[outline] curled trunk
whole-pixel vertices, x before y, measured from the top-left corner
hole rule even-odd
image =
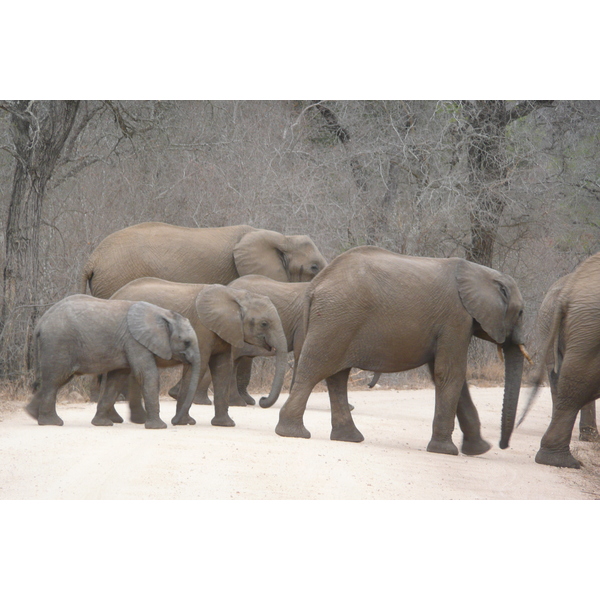
[[[510,342],[506,342],[502,347],[504,353],[505,363],[505,385],[502,414],[500,448],[504,449],[508,447],[511,435],[514,430],[523,369],[524,356],[518,344]]]
[[[274,405],[277,400],[282,389],[287,365],[288,343],[282,327],[281,326],[273,330],[272,340],[266,340],[276,351],[276,371],[270,393],[268,397],[262,397],[259,402],[261,408],[268,408]]]

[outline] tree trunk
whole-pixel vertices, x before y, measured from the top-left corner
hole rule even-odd
[[[6,259],[3,277],[3,302],[0,317],[0,332],[3,350],[0,360],[0,376],[13,379],[19,377],[28,368],[30,341],[37,314],[36,306],[39,302],[37,286],[39,270],[39,252],[42,209],[46,188],[73,125],[79,105],[78,101],[47,101],[39,102],[20,101],[9,103],[3,103],[2,107],[11,113],[11,133],[16,161],[5,235]]]

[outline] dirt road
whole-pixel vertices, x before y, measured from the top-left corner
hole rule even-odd
[[[58,411],[66,423],[63,427],[41,427],[21,410],[3,415],[0,424],[0,499],[374,499],[591,499],[600,497],[592,474],[596,468],[589,444],[574,442],[575,451],[588,467],[579,471],[536,465],[534,457],[550,417],[550,399],[546,388],[525,423],[513,434],[509,450],[498,449],[502,389],[498,388],[473,388],[473,398],[479,410],[485,438],[495,446],[487,454],[477,457],[439,455],[426,452],[433,411],[433,389],[351,391],[354,420],[366,439],[361,445],[329,441],[330,415],[326,393],[312,394],[304,420],[313,437],[309,440],[278,437],[274,431],[282,398],[273,409],[231,407],[230,413],[236,422],[236,428],[217,428],[210,425],[213,407],[195,405],[191,411],[198,425],[151,431],[127,422],[128,406],[117,404],[126,422],[109,428],[91,426],[95,406],[88,403],[59,403]],[[167,421],[174,412],[174,402],[162,398],[162,416]],[[460,433],[457,429],[454,442],[460,445]]]

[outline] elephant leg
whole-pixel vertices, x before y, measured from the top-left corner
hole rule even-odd
[[[61,426],[65,423],[58,415],[56,411],[56,398],[59,389],[71,379],[71,376],[61,382],[59,381],[49,380],[50,378],[42,376],[41,380],[36,390],[32,399],[25,409],[28,414],[38,421],[38,425],[50,425]]]
[[[147,414],[142,401],[142,391],[138,382],[135,377],[129,375],[128,380],[127,400],[128,400],[130,411],[130,422],[137,424],[144,424],[147,418]]]
[[[191,374],[192,371],[190,365],[184,365],[183,372],[181,382],[180,390],[187,390],[189,389]],[[195,425],[196,423],[195,419],[188,414],[184,414],[178,422],[173,424],[180,425]],[[176,416],[182,408],[184,403],[185,398],[180,393],[177,399],[176,410]]]
[[[459,400],[466,377],[466,352],[463,360],[462,352],[455,350],[452,357],[450,352],[438,352],[433,365],[429,365],[433,376],[435,387],[435,405],[431,439],[426,450],[430,452],[458,455],[458,449],[451,439],[457,414]]]
[[[232,386],[231,395],[229,402],[230,406],[238,406],[255,405],[256,403],[255,399],[248,393],[247,388],[250,383],[253,357],[245,356],[237,359],[234,364],[236,386]]]
[[[346,369],[331,376],[326,379],[331,407],[332,430],[330,438],[332,440],[355,442],[362,442],[365,438],[356,427],[352,418],[348,398],[347,387],[350,369]]]
[[[197,387],[196,393],[193,402],[194,404],[203,405],[213,405],[208,395],[208,390],[211,383],[211,378],[210,373],[207,368],[204,376],[201,379]],[[172,398],[176,399],[178,398],[182,383],[182,378],[178,383],[170,389],[168,393]]]
[[[600,437],[597,427],[596,414],[596,405],[595,400],[583,406],[580,412],[580,417],[579,426],[580,430],[579,441],[598,441]]]
[[[211,356],[209,363],[210,372],[213,384],[215,415],[211,421],[212,425],[216,426],[231,427],[235,426],[235,422],[231,418],[228,413],[228,403],[233,376],[233,366],[230,352]]]
[[[490,450],[491,444],[484,440],[481,436],[481,425],[477,410],[473,402],[466,381],[464,381],[457,408],[457,416],[460,427],[463,433],[463,442],[460,450],[467,455],[480,455]]]
[[[130,359],[132,374],[136,379],[141,388],[142,394],[144,401],[147,417],[144,425],[146,429],[163,429],[168,426],[160,417],[159,392],[159,373],[153,354],[149,353],[142,357],[137,357],[135,361]]]
[[[535,458],[536,462],[553,466],[576,468],[580,468],[582,463],[573,457],[570,451],[570,442],[577,414],[582,407],[595,398],[597,383],[594,379],[594,365],[589,361],[587,372],[583,373],[579,365],[582,359],[578,356],[577,360],[570,361],[567,357],[562,366],[556,397],[553,401],[553,406],[551,422],[541,441],[540,448]],[[569,374],[576,373],[575,377]]]
[[[92,420],[92,424],[98,426],[112,426],[114,422],[122,422],[122,420],[113,407],[117,398],[127,381],[128,373],[123,371],[112,371],[103,375],[102,391],[98,401],[96,413]],[[115,415],[119,420],[115,420]]]

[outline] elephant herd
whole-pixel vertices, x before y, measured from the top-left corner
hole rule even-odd
[[[184,228],[161,223],[143,223],[113,233],[102,241],[87,260],[77,293],[58,302],[41,317],[35,330],[36,368],[33,398],[25,410],[42,425],[63,425],[56,411],[56,392],[75,375],[98,375],[97,408],[92,424],[102,426],[123,422],[114,405],[121,392],[129,401],[131,421],[154,429],[167,427],[159,415],[159,368],[183,364],[182,379],[168,392],[178,400],[173,425],[195,424],[189,413],[192,403],[210,403],[206,392],[212,379],[214,403],[213,426],[234,426],[227,407],[255,403],[247,391],[254,356],[276,356],[276,369],[270,393],[259,401],[264,408],[274,405],[282,389],[289,351],[294,353],[295,363],[290,395],[280,411],[276,432],[279,436],[311,437],[302,420],[309,396],[317,383],[326,380],[331,404],[332,440],[360,442],[364,439],[353,420],[346,387],[352,367],[377,373],[405,371],[427,364],[435,385],[435,409],[428,451],[456,455],[459,451],[451,439],[456,417],[463,434],[461,452],[470,456],[485,453],[492,446],[482,438],[479,418],[466,381],[468,347],[473,336],[493,343],[504,353],[505,373],[500,448],[507,448],[514,428],[525,357],[523,320],[524,302],[515,281],[507,274],[458,258],[445,259],[404,256],[373,246],[353,248],[327,263],[309,236],[281,234],[244,225],[214,228]],[[600,394],[600,300],[594,292],[596,281],[600,286],[600,254],[591,257],[550,289],[537,317],[542,360],[527,409],[542,381],[544,367],[548,369],[553,401],[553,415],[535,462],[562,467],[581,467],[569,450],[576,414],[582,409],[581,439],[597,438],[594,401]]]

